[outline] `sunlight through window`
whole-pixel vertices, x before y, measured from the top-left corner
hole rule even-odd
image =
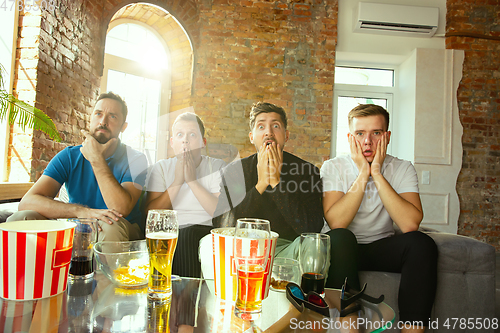
[[[156,144],[157,136],[159,104],[160,104],[161,83],[159,81],[133,75],[112,70],[108,70],[108,83],[107,87],[109,91],[113,91],[121,96],[125,97],[129,111],[127,119],[128,127],[120,136],[121,141],[126,144],[135,149],[145,153],[150,161],[156,161]]]
[[[141,65],[152,69],[157,68],[166,69],[168,66],[168,57],[164,47],[158,39],[152,32],[137,24],[125,23],[117,26],[110,30],[106,38],[106,45],[105,52],[119,57],[124,58],[140,63]]]
[[[394,86],[394,70],[374,69],[365,68],[345,67],[339,67],[338,65],[335,69],[335,84],[342,84],[365,85],[369,86],[392,87]]]

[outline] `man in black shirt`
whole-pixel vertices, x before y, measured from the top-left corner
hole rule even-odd
[[[275,253],[279,256],[298,258],[298,236],[304,232],[320,232],[324,224],[322,204],[322,185],[318,168],[294,155],[282,150],[289,137],[286,113],[281,107],[268,103],[259,102],[253,105],[250,115],[250,142],[255,145],[257,153],[229,165],[221,171],[222,175],[221,192],[213,221],[214,227],[234,226],[238,218],[258,218],[270,220],[271,229],[280,235]]]

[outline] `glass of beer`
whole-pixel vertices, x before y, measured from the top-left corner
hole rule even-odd
[[[304,233],[300,235],[299,260],[302,273],[301,288],[306,294],[310,291],[314,291],[321,295],[324,294],[324,286],[330,262],[330,238],[328,234],[312,233]]]
[[[160,300],[165,300],[169,298],[172,292],[171,283],[171,277],[172,263],[178,237],[178,223],[177,212],[173,210],[149,210],[146,223],[146,237],[149,255],[150,267],[150,272],[148,284],[148,294],[149,298]]]
[[[166,301],[151,301],[147,302],[147,312],[148,316],[146,333],[170,333],[169,321],[171,305],[171,299],[167,299]]]
[[[234,252],[235,266],[237,274],[237,295],[235,309],[236,316],[246,320],[250,320],[257,319],[260,315],[262,307],[262,297],[264,293],[264,277],[269,257],[270,245],[270,224],[268,220],[254,219],[238,219],[235,230],[234,241]]]

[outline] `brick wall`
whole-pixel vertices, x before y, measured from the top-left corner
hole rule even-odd
[[[304,158],[318,164],[328,157],[333,89],[334,55],[336,39],[337,0],[323,1],[316,0],[274,1],[176,1],[160,0],[150,2],[168,11],[184,27],[193,45],[195,54],[194,81],[192,95],[173,105],[174,109],[183,107],[192,102],[196,112],[205,118],[210,142],[236,145],[243,157],[255,151],[247,140],[248,129],[245,117],[252,103],[258,100],[266,100],[282,105],[289,113],[291,134],[289,149]],[[106,1],[58,0],[53,11],[41,10],[39,25],[32,29],[21,21],[20,33],[30,30],[30,34],[22,37],[31,38],[28,44],[33,47],[29,52],[23,51],[32,63],[34,85],[31,89],[32,98],[20,97],[34,101],[36,106],[52,117],[63,138],[63,143],[55,143],[37,131],[33,135],[31,162],[28,152],[24,162],[32,180],[38,179],[50,159],[67,145],[79,144],[82,140],[80,130],[88,127],[89,113],[98,94],[102,72],[104,43],[107,27],[113,16],[131,1]],[[179,94],[186,93],[185,86],[179,83]],[[23,68],[18,64],[16,70],[19,74]],[[179,81],[185,80],[185,72]],[[18,79],[18,86],[24,83]]]
[[[31,162],[31,180],[38,179],[50,159],[67,145],[81,144],[82,140],[80,130],[88,127],[89,113],[99,92],[100,73],[101,35],[102,25],[100,20],[102,9],[99,1],[86,1],[58,0],[53,11],[42,10],[38,43],[39,59],[37,69],[36,102],[35,106],[47,113],[54,121],[63,139],[63,143],[56,143],[49,139],[42,132],[35,132],[33,142],[33,158]]]
[[[202,2],[200,9],[201,34],[199,46],[196,50],[193,104],[197,113],[203,117],[210,131],[209,141],[215,143],[227,143],[236,146],[243,157],[255,152],[247,137],[249,131],[247,117],[252,103],[261,100],[273,102],[285,108],[289,117],[290,140],[287,145],[287,149],[312,162],[318,164],[329,156],[336,37],[337,13],[337,0],[323,1],[314,0],[294,1],[238,1],[219,0]]]
[[[471,236],[494,246],[500,251],[500,111],[500,5],[498,1],[447,0],[447,33],[446,44],[448,49],[463,49],[465,53],[463,76],[458,92],[458,106],[464,131],[462,140],[463,144],[463,166],[457,182],[457,189],[461,205],[458,230],[459,234]]]

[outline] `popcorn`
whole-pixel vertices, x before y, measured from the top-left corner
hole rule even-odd
[[[143,283],[147,283],[147,280],[149,276],[149,264],[144,263],[144,261],[139,259],[132,259],[127,266],[121,266],[113,271],[116,281],[125,285],[135,285]]]

